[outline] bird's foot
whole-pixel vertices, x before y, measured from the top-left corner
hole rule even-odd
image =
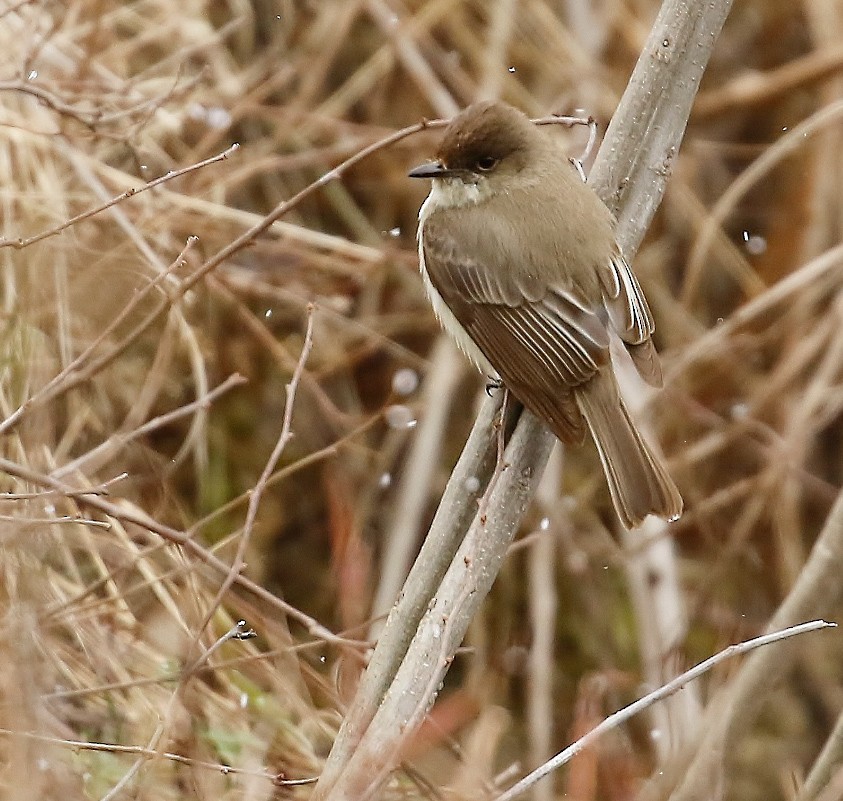
[[[501,378],[494,378],[490,377],[487,382],[485,386],[485,390],[487,395],[491,397],[494,391],[501,389],[503,385],[503,382]]]

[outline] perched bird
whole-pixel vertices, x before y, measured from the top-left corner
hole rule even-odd
[[[587,187],[550,137],[518,110],[501,102],[480,102],[465,109],[447,126],[435,161],[412,169],[410,177],[432,179],[432,190],[420,209],[418,236],[421,273],[429,299],[441,324],[479,369],[502,380],[503,384],[564,443],[581,443],[587,426],[595,442],[619,519],[628,529],[637,526],[650,513],[672,521],[682,513],[682,499],[672,479],[633,423],[619,393],[609,350],[610,330],[620,337],[644,380],[659,387],[663,378],[651,337],[655,324],[638,282],[615,241],[613,217],[594,192]]]

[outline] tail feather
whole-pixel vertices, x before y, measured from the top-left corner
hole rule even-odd
[[[612,500],[619,518],[628,529],[638,526],[649,513],[668,520],[676,519],[682,513],[683,503],[678,490],[660,460],[653,452],[635,426],[620,396],[614,376],[608,372],[601,372],[575,391],[576,399],[594,439],[607,480]]]

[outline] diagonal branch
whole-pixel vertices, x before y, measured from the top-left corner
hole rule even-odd
[[[838,624],[820,619],[781,629],[740,643],[731,645],[679,675],[661,687],[607,717],[585,735],[497,797],[494,801],[511,801],[531,788],[540,780],[561,767],[607,732],[618,727],[651,706],[685,688],[687,684],[699,678],[721,663],[736,656],[806,633],[827,628],[835,628]]]
[[[448,591],[447,575],[464,575],[459,565],[466,555],[460,545],[466,524],[464,516],[469,498],[460,484],[468,474],[487,484],[493,469],[488,460],[490,443],[482,431],[493,417],[492,400],[486,402],[450,481],[429,535],[442,547],[435,552],[438,565],[454,557],[446,575],[431,572],[422,586],[415,581],[422,571],[423,549],[385,628],[313,797],[335,801],[376,791],[377,783],[394,765],[397,749],[383,745],[400,741],[417,720],[414,711],[397,706],[395,700],[407,694],[423,706],[434,701],[439,681],[452,655],[439,649],[443,632],[424,610],[440,605]],[[681,142],[699,82],[733,0],[692,4],[684,0],[665,0],[599,153],[591,177],[592,186],[617,216],[619,244],[631,258],[663,195],[671,164]],[[502,551],[489,556],[485,569],[496,570],[519,524],[555,439],[532,415],[522,414],[506,456],[509,462],[490,495],[484,519],[475,519],[466,540],[480,527],[484,532],[484,547]],[[486,575],[467,595],[458,590],[452,613],[464,620],[477,609],[495,577]],[[459,644],[458,627],[448,618],[451,643]],[[530,476],[526,493],[523,488],[524,476]],[[439,514],[451,508],[454,514]]]

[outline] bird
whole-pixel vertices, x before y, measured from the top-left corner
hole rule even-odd
[[[548,135],[519,110],[501,101],[484,101],[470,105],[449,121],[434,160],[410,170],[409,177],[431,179],[431,191],[420,208],[418,230],[419,267],[426,293],[440,324],[477,368],[504,385],[523,406],[544,422],[563,444],[582,444],[587,430],[594,441],[618,518],[627,529],[637,528],[650,513],[672,522],[682,514],[683,499],[664,465],[636,427],[620,394],[610,352],[610,337],[619,337],[642,378],[656,388],[663,383],[660,362],[652,341],[654,321],[640,284],[616,242],[614,217]]]

